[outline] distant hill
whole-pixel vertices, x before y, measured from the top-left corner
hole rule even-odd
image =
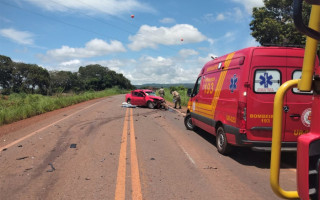
[[[172,86],[181,86],[181,85],[185,87],[186,88],[192,88],[194,87],[194,83],[185,83],[169,84],[162,84],[154,83],[150,83],[150,84],[134,85],[136,88],[145,88],[149,87],[156,88],[165,87],[163,88],[168,88]]]

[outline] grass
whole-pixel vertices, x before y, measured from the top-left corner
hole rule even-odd
[[[127,93],[129,91],[113,88],[102,91],[97,92],[91,91],[76,95],[77,94],[73,94],[50,96],[45,96],[37,94],[12,94],[9,96],[0,96],[0,125],[8,124],[17,121],[31,117],[40,114],[62,108],[92,99],[121,94]]]
[[[187,95],[187,90],[178,90],[177,92],[179,93],[181,100],[181,106],[187,106],[188,102],[190,97],[188,96]],[[173,102],[173,96],[170,92],[170,89],[168,88],[164,88],[165,92],[165,94],[164,98],[166,101]],[[161,96],[158,93],[157,91],[157,95]]]

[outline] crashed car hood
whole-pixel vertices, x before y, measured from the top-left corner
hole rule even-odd
[[[163,97],[154,96],[150,97],[150,98],[161,101],[165,99],[161,98]]]

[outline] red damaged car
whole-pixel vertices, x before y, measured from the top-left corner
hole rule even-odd
[[[126,94],[125,99],[127,103],[138,106],[147,106],[147,107],[152,109],[155,108],[160,108],[165,101],[162,97],[157,96],[154,91],[147,89],[139,89],[131,91],[129,94]]]

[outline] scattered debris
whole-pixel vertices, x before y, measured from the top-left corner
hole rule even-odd
[[[155,158],[151,158],[150,160],[155,160]]]
[[[47,170],[47,172],[51,172],[55,171],[55,169],[52,163],[47,164],[51,166],[51,169],[49,170]]]
[[[205,169],[219,169],[216,167],[207,166],[206,168],[202,168]]]
[[[122,105],[122,107],[132,108],[136,108],[136,106],[128,103],[127,102],[123,102]]]
[[[23,146],[22,145],[18,145],[19,148]]]
[[[26,168],[24,172],[26,172],[34,168],[27,168],[27,170]]]
[[[156,118],[161,118],[162,116],[161,115],[159,116],[153,117]]]
[[[6,148],[5,148],[1,151],[6,151],[8,149]]]
[[[76,148],[77,144],[72,144],[71,143],[70,148]]]
[[[26,156],[24,157],[18,158],[15,160],[23,160],[30,157]]]
[[[107,158],[102,158],[104,159],[100,160],[100,162],[102,162]]]
[[[85,178],[85,180],[90,180],[90,178]]]
[[[108,153],[111,155],[116,155],[113,153]]]

